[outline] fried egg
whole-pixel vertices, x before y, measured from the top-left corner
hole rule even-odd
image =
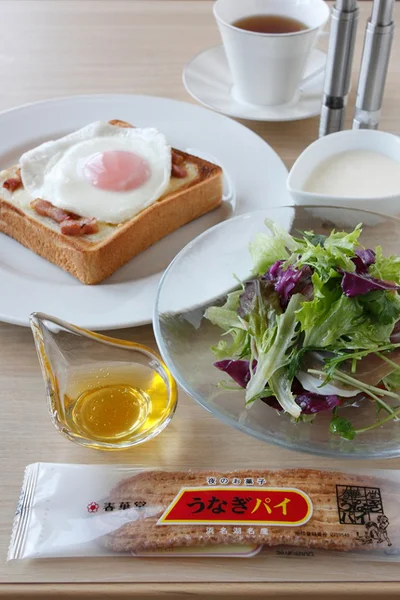
[[[49,201],[55,206],[84,217],[94,217],[106,223],[117,224],[130,219],[159,199],[167,189],[171,173],[171,149],[164,135],[153,128],[123,128],[104,122],[96,122],[57,140],[46,142],[22,155],[20,163],[22,181],[26,191],[32,199],[39,198]]]

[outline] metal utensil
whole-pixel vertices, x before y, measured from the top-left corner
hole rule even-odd
[[[343,127],[348,93],[350,89],[351,73],[359,12],[357,5],[357,0],[337,0],[331,12],[331,25],[326,67],[323,98],[319,133],[320,137],[343,129]]]
[[[357,92],[355,113],[353,121],[353,129],[365,128],[370,129],[377,129],[380,119],[382,102],[395,25],[393,20],[394,0],[374,0],[371,16],[367,24]]]

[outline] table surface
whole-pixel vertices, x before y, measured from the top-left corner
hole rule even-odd
[[[180,468],[216,466],[221,468],[262,467],[341,467],[341,462],[287,451],[266,445],[220,423],[180,391],[178,411],[171,424],[161,436],[129,452],[105,454],[81,448],[60,437],[50,423],[44,396],[44,389],[30,330],[0,323],[0,399],[2,406],[0,446],[2,487],[2,509],[0,515],[0,597],[51,597],[61,588],[62,594],[89,597],[89,587],[96,597],[129,596],[154,598],[170,595],[175,598],[193,594],[208,598],[264,596],[289,597],[293,594],[320,597],[371,595],[385,591],[385,598],[400,593],[398,564],[354,563],[343,555],[333,559],[313,557],[295,560],[262,554],[252,559],[134,559],[128,558],[5,562],[13,515],[25,465],[37,461],[123,464]],[[159,95],[192,102],[181,82],[182,67],[195,53],[220,42],[209,0],[0,0],[0,111],[32,101],[65,95],[108,92]],[[317,137],[318,118],[286,123],[244,123],[263,137],[280,155],[288,167],[305,147]],[[400,131],[400,112],[395,93],[400,83],[400,62],[395,60],[400,51],[400,39],[394,42],[386,89],[381,128],[396,133]],[[353,102],[365,23],[371,9],[371,2],[362,2],[351,97]],[[155,346],[152,330],[150,326],[112,333],[120,336]],[[400,468],[400,460],[369,462],[371,467]],[[346,466],[367,466],[355,461]],[[395,10],[400,17],[400,4]]]

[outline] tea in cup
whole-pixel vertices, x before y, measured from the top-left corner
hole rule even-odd
[[[266,106],[278,105],[288,103],[294,98],[302,80],[310,54],[329,17],[329,8],[324,0],[257,0],[217,0],[214,5],[214,14],[222,39],[233,82],[232,95],[240,102]]]

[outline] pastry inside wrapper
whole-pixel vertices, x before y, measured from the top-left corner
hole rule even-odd
[[[244,469],[232,471],[211,469],[180,471],[109,465],[90,465],[35,463],[27,467],[14,521],[8,559],[129,555],[134,556],[205,556],[249,557],[269,548],[282,549],[281,556],[294,555],[301,549],[317,552],[350,553],[353,558],[371,560],[400,561],[400,516],[398,511],[400,492],[400,472],[393,470],[370,470],[344,471],[301,469]]]

